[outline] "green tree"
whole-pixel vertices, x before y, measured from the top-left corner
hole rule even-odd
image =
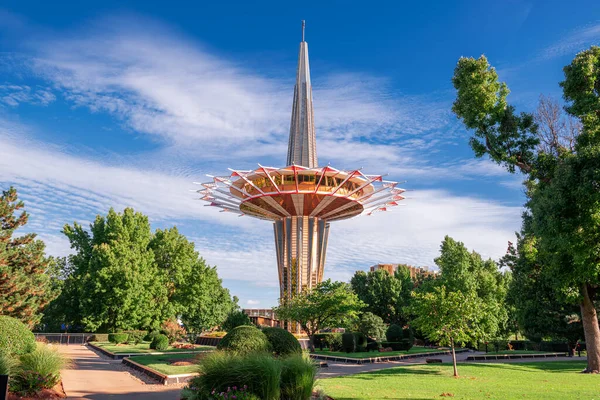
[[[357,323],[356,330],[357,331],[362,333],[366,336],[372,338],[380,340],[385,337],[387,327],[383,321],[380,317],[370,312],[364,312],[360,317]]]
[[[431,340],[451,347],[453,360],[454,376],[458,378],[455,350],[455,345],[463,345],[467,342],[479,340],[485,335],[481,328],[481,320],[486,317],[482,301],[473,292],[464,293],[459,290],[450,292],[444,285],[439,285],[430,292],[420,293],[414,292],[414,298],[410,307],[411,313],[417,316],[410,322]]]
[[[78,288],[76,295],[80,303],[81,321],[90,331],[113,331],[122,329],[157,328],[164,319],[163,311],[168,300],[168,288],[164,286],[154,259],[154,255],[149,246],[151,238],[150,226],[147,217],[127,207],[122,214],[111,209],[106,217],[98,216],[90,226],[89,232],[77,223],[65,226],[63,231],[70,241],[72,248],[77,252],[68,259],[74,270],[72,276]]]
[[[280,306],[273,308],[280,321],[296,321],[308,335],[310,351],[314,353],[314,335],[320,330],[327,327],[345,326],[357,318],[359,312],[364,308],[364,304],[350,288],[347,283],[339,282],[333,282],[329,279],[320,283],[311,290],[306,290],[285,302],[280,302]]]
[[[247,314],[241,310],[234,310],[228,314],[226,318],[221,327],[221,329],[227,332],[231,331],[235,328],[239,326],[248,325],[252,325],[252,322]]]
[[[179,317],[189,332],[198,333],[219,325],[236,306],[228,290],[222,286],[222,282],[219,278],[215,267],[208,266],[195,249],[195,245],[179,232],[177,227],[156,231],[149,245],[154,254],[155,261],[159,270],[159,277],[167,291],[168,301],[163,304],[164,308],[162,314],[165,319]]]
[[[560,131],[549,137],[539,128],[532,113],[516,114],[514,107],[507,104],[508,89],[504,83],[499,83],[497,74],[485,57],[460,59],[455,70],[453,82],[458,94],[452,110],[474,134],[471,140],[471,146],[478,157],[488,154],[493,161],[505,166],[511,173],[518,169],[525,174],[528,200],[526,218],[532,219],[524,235],[534,235],[544,275],[548,276],[556,296],[579,304],[587,347],[588,361],[586,372],[600,372],[600,329],[595,303],[600,281],[599,234],[600,193],[598,184],[600,169],[600,48],[595,46],[578,54],[570,65],[564,68],[565,80],[561,83],[565,100],[569,103],[565,110],[581,122],[581,133],[573,137],[572,146],[560,137]]]
[[[0,315],[5,315],[19,319],[31,329],[40,321],[44,307],[58,294],[53,288],[49,272],[49,260],[44,256],[45,244],[40,240],[36,240],[36,235],[31,233],[18,237],[12,237],[16,230],[26,224],[28,220],[28,214],[24,211],[16,215],[24,207],[24,203],[18,200],[16,189],[12,187],[3,192],[0,201]]]
[[[485,312],[479,322],[481,330],[489,340],[504,332],[508,317],[505,301],[508,286],[505,278],[494,261],[490,259],[484,260],[476,251],[470,252],[462,242],[458,242],[447,235],[440,246],[440,256],[434,260],[440,271],[440,283],[446,286],[449,291],[472,295],[480,299]]]
[[[400,325],[404,325],[408,322],[408,318],[404,310],[409,303],[410,299],[410,294],[414,287],[414,283],[410,276],[410,272],[406,266],[400,265],[393,275],[384,270],[379,270],[367,272],[361,271],[357,271],[352,278],[350,283],[353,291],[357,294],[358,298],[366,304],[366,310],[380,317],[387,323],[395,323]]]

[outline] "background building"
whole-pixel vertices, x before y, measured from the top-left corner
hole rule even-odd
[[[368,269],[372,272],[378,270],[384,270],[391,274],[392,274],[397,270],[399,265],[405,266],[409,269],[411,277],[413,279],[420,275],[427,276],[433,276],[437,274],[437,271],[429,269],[430,268],[425,266],[423,267],[417,267],[404,264],[385,264],[379,263],[372,266]]]

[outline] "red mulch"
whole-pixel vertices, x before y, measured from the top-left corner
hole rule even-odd
[[[54,388],[50,389],[44,389],[34,395],[30,396],[20,396],[13,393],[9,393],[8,400],[49,400],[62,399],[67,397],[64,391],[62,386],[62,382],[59,382]]]

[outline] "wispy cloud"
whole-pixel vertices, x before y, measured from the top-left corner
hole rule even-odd
[[[597,45],[600,41],[600,23],[597,23],[581,28],[575,30],[566,35],[558,41],[545,48],[539,53],[538,58],[542,60],[546,60],[572,54],[585,49],[593,45]]]
[[[28,103],[41,105],[45,106],[56,100],[56,97],[49,88],[32,87],[25,85],[19,85],[9,84],[7,85],[0,85],[0,105],[2,104],[15,107],[22,103]]]

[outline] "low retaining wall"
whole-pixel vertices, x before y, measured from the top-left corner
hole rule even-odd
[[[492,355],[482,355],[468,356],[465,361],[480,361],[497,360],[520,359],[545,358],[567,357],[569,355],[566,353],[546,353],[542,354],[514,354]]]
[[[208,337],[200,336],[196,338],[196,340],[195,344],[202,345],[210,346],[214,346],[216,347],[222,339],[223,338],[217,337]]]
[[[170,375],[166,375],[145,366],[137,363],[128,358],[123,358],[122,363],[128,367],[140,372],[157,381],[164,385],[181,383],[185,383],[193,378],[199,374],[195,373],[187,374]]]
[[[405,354],[390,356],[386,356],[363,358],[355,358],[336,356],[317,354],[310,354],[310,357],[317,360],[333,361],[356,364],[366,364],[384,362],[404,360],[410,359],[444,355],[451,355],[450,349],[445,351],[423,353]],[[459,353],[468,352],[468,349],[461,349],[454,352]]]
[[[197,350],[189,351],[167,352],[157,352],[135,353],[129,353],[131,354],[123,353],[113,353],[101,347],[88,342],[86,345],[106,356],[115,360],[121,360],[126,358],[138,356],[153,355],[159,355],[182,354],[194,354],[206,352],[211,350]]]

